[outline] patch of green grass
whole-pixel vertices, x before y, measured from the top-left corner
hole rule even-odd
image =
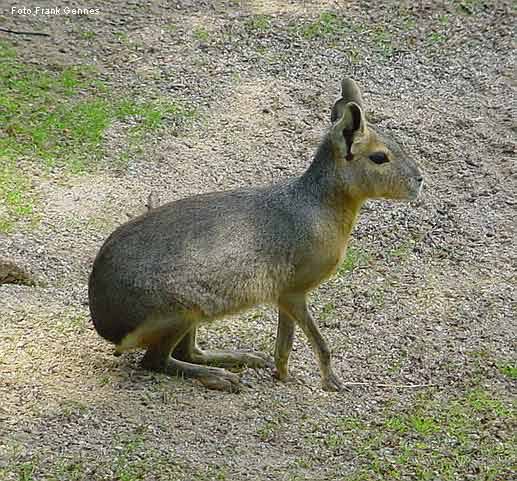
[[[269,16],[263,15],[254,15],[247,20],[245,24],[248,30],[260,32],[266,32],[270,30],[271,26],[271,21]]]
[[[357,247],[348,247],[345,257],[341,265],[338,270],[338,275],[342,276],[350,272],[359,267],[367,266],[371,258],[369,253],[362,249]]]
[[[515,364],[507,363],[509,364],[505,364],[499,365],[499,368],[500,372],[506,376],[510,377],[512,379],[517,379],[517,365]]]
[[[347,50],[349,59],[352,64],[359,64],[361,60],[361,54],[360,50],[354,47],[352,47]]]
[[[307,39],[317,39],[332,38],[337,36],[345,30],[345,22],[343,17],[336,14],[336,13],[328,11],[324,11],[313,21],[300,27],[299,31],[302,36]]]
[[[83,39],[87,40],[91,40],[95,38],[96,37],[96,33],[95,31],[85,30],[80,33],[80,37]]]
[[[332,450],[336,450],[344,445],[346,441],[346,438],[344,437],[339,433],[329,433],[324,439],[323,441],[325,446],[330,449]]]
[[[451,16],[448,14],[443,14],[438,17],[438,22],[443,26],[448,26],[450,23]]]
[[[225,481],[229,479],[228,475],[228,471],[226,467],[218,467],[214,473],[216,481]]]
[[[178,30],[178,25],[174,23],[169,23],[164,26],[165,31],[166,30],[172,34],[176,33]]]
[[[343,431],[352,431],[361,430],[365,428],[365,422],[361,418],[357,417],[341,417],[336,420],[336,425]]]
[[[485,391],[479,388],[471,391],[466,398],[471,408],[476,412],[480,414],[490,413],[497,417],[506,418],[510,416],[512,412],[508,406],[500,400],[492,397]]]
[[[194,116],[194,112],[173,101],[162,99],[152,101],[114,97],[107,86],[97,78],[96,72],[87,66],[66,67],[59,71],[52,71],[28,65],[17,58],[15,50],[8,43],[0,42],[0,232],[11,231],[14,224],[21,219],[37,220],[36,196],[31,192],[30,176],[35,170],[45,175],[54,170],[70,173],[79,173],[96,169],[104,153],[105,132],[115,119],[128,123],[128,132],[136,139],[133,143],[141,143],[141,134],[155,130],[165,124],[175,126],[182,125]]]
[[[207,477],[196,477],[199,470],[188,465],[185,468],[179,464],[173,450],[170,455],[146,445],[142,433],[136,432],[114,439],[115,452],[104,456],[94,453],[79,453],[67,450],[63,455],[59,455],[54,451],[52,456],[48,456],[48,451],[44,450],[29,455],[25,454],[22,446],[7,445],[6,457],[0,465],[0,480],[9,479],[15,481],[34,481],[38,480],[59,481],[83,481],[91,479],[101,479],[121,481],[140,481],[147,480],[166,481],[184,479],[200,479],[221,480],[230,479],[226,475],[226,468],[212,466]]]
[[[208,31],[202,27],[196,27],[192,32],[195,39],[201,42],[206,42],[208,41],[210,36]]]
[[[293,464],[295,468],[300,468],[305,470],[310,468],[313,466],[314,462],[309,456],[304,456],[297,458]]]
[[[31,193],[31,182],[28,176],[24,175],[21,170],[17,168],[13,161],[0,155],[0,232],[7,233],[11,231],[15,223],[22,219],[26,219],[34,223],[38,220],[35,211],[35,206],[37,202],[35,195]]]
[[[31,481],[35,480],[34,476],[36,469],[36,465],[32,462],[25,462],[21,464],[20,464],[18,468],[18,481]]]
[[[127,46],[130,42],[128,34],[125,32],[115,32],[114,35],[120,43]]]
[[[49,79],[49,74],[43,74],[35,77],[30,73],[33,80],[25,78],[18,84],[6,89],[9,100],[7,111],[0,119],[9,135],[6,140],[0,138],[0,146],[6,153],[20,156],[39,157],[49,167],[66,164],[75,172],[87,170],[101,157],[104,133],[114,119],[125,120],[132,116],[136,122],[134,128],[143,131],[156,130],[167,119],[177,121],[191,116],[191,112],[173,102],[159,101],[109,100],[102,97],[65,99],[59,94],[70,95],[81,85],[70,71],[65,71],[58,79]],[[31,89],[44,89],[42,95],[35,100]],[[25,83],[30,84],[25,92]]]
[[[109,123],[108,102],[101,99],[84,98],[78,90],[88,88],[90,72],[77,67],[64,69],[60,72],[52,72],[39,69],[20,62],[12,55],[4,55],[10,51],[0,46],[0,51],[4,51],[0,73],[0,158],[16,159],[21,157],[42,163],[49,167],[59,162],[66,163],[76,167],[84,161],[84,152],[95,152],[101,140],[102,133]]]
[[[83,461],[79,459],[68,460],[66,459],[61,459],[56,463],[55,476],[56,477],[50,478],[54,481],[81,481],[87,479],[88,475],[86,472],[86,467]]]
[[[390,417],[385,421],[385,425],[387,429],[397,432],[403,433],[407,432],[408,428],[403,418],[399,416],[392,416],[394,417]]]
[[[401,244],[389,251],[389,257],[399,258],[397,259],[403,260],[407,259],[413,251],[414,247],[414,241],[409,240],[401,243]]]
[[[2,41],[0,41],[0,60],[12,59],[17,56],[16,55],[16,50],[10,45],[6,42]]]
[[[112,382],[110,377],[106,375],[100,377],[98,382],[99,384],[99,386],[106,386],[111,385]]]
[[[388,57],[392,56],[395,47],[394,46],[393,36],[391,32],[386,29],[383,25],[378,25],[370,32],[370,36],[377,49],[383,56]]]
[[[388,373],[392,374],[396,374],[400,373],[403,367],[408,355],[407,351],[403,350],[401,350],[401,351],[398,358],[394,359],[394,360],[391,364],[387,364],[386,369]]]
[[[360,436],[354,447],[364,464],[347,480],[392,481],[406,479],[419,481],[439,479],[445,481],[461,479],[497,480],[504,481],[511,476],[512,468],[517,461],[515,445],[516,438],[510,426],[515,422],[515,409],[508,403],[481,389],[476,389],[463,396],[436,400],[432,393],[421,396],[412,408],[400,412],[393,412],[393,407],[389,408],[386,419],[367,423],[363,430],[354,432]]]
[[[430,44],[442,44],[446,42],[447,40],[447,36],[441,32],[433,31],[428,35],[427,42]]]
[[[333,316],[336,310],[335,304],[331,302],[327,302],[323,307],[319,316],[322,321],[328,319],[332,316]]]
[[[257,428],[257,434],[261,441],[269,441],[273,439],[279,427],[277,419],[272,419],[264,422]]]
[[[278,433],[284,431],[288,421],[288,410],[285,405],[277,400],[274,400],[270,406],[269,414],[261,423],[258,427],[256,433],[261,440],[265,442],[273,440],[277,437]]]
[[[60,406],[63,416],[68,417],[73,416],[71,415],[85,413],[88,409],[87,405],[79,401],[72,399],[68,399],[61,401]]]
[[[418,415],[412,415],[408,417],[409,427],[416,433],[422,436],[428,436],[434,433],[439,431],[439,427],[433,417]]]
[[[399,3],[394,5],[390,8],[392,17],[393,24],[397,23],[402,30],[410,32],[416,27],[417,21],[417,17],[413,9],[409,8],[407,4]]]
[[[194,117],[194,111],[186,108],[175,102],[162,100],[154,101],[143,101],[139,102],[131,99],[124,99],[115,104],[114,113],[116,118],[120,120],[125,120],[131,117],[137,120],[136,130],[143,131],[150,131],[158,128],[166,121],[175,124],[179,124]]]
[[[402,17],[402,23],[403,27],[405,30],[410,32],[414,30],[417,24],[416,18],[412,16],[406,16]]]
[[[145,463],[133,454],[142,449],[144,441],[141,433],[135,433],[122,439],[120,445],[119,452],[113,461],[115,478],[120,481],[135,481],[144,479],[145,475]]]
[[[224,466],[216,465],[218,464],[208,464],[204,463],[196,467],[194,471],[190,475],[188,479],[194,481],[226,481],[234,479],[228,472],[228,468]],[[186,479],[188,478],[181,478]]]
[[[328,450],[332,452],[339,451],[346,446],[350,447],[356,432],[359,432],[366,428],[366,423],[358,417],[337,417],[331,424],[326,426],[323,430],[321,424],[315,420],[310,419],[307,428],[307,433],[306,438],[312,445],[319,446],[323,445]]]

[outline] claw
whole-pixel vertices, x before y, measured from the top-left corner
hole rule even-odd
[[[338,392],[343,390],[343,386],[341,382],[335,374],[331,373],[330,375],[322,380],[322,386],[325,391],[332,392]]]
[[[251,368],[274,368],[275,364],[272,358],[264,353],[258,352],[254,352],[246,354],[247,360],[246,365]]]
[[[288,376],[287,371],[285,372],[281,372],[278,368],[274,368],[273,373],[273,377],[280,381],[284,381],[286,380]]]

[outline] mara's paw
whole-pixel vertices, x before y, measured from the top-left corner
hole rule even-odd
[[[275,364],[272,358],[266,354],[261,352],[254,351],[249,353],[245,352],[242,353],[243,357],[243,364],[250,368],[256,369],[265,368],[274,368]]]
[[[267,355],[265,353],[253,351],[231,351],[208,350],[195,353],[190,360],[192,363],[215,366],[222,368],[240,368],[244,367],[255,368],[260,368],[273,367],[274,365],[273,360]]]
[[[338,378],[334,373],[330,373],[329,375],[322,380],[322,387],[325,391],[332,392],[337,392],[342,391],[344,386]]]
[[[209,368],[209,370],[203,375],[197,378],[203,385],[209,389],[217,390],[234,393],[239,392],[241,387],[240,378],[238,375],[218,368]]]

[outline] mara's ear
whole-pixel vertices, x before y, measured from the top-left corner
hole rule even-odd
[[[335,103],[332,109],[331,116],[331,122],[334,123],[334,122],[342,117],[347,103],[344,99],[340,99],[335,102]]]
[[[334,130],[338,129],[351,136],[364,134],[366,130],[366,120],[363,112],[360,106],[354,102],[345,103],[342,99],[335,104],[336,112],[338,115]]]
[[[362,96],[359,87],[355,81],[350,78],[344,78],[341,85],[342,89],[342,94],[340,99],[336,101],[332,109],[331,116],[331,122],[334,123],[338,119],[342,117],[345,107],[349,102],[353,102],[362,108]]]
[[[350,161],[354,153],[354,144],[362,142],[367,136],[367,126],[364,114],[360,106],[354,102],[345,103],[343,98],[334,104],[333,115],[334,111],[338,116],[331,129],[331,134],[335,142],[339,144],[346,143],[346,159]]]
[[[355,81],[350,78],[344,78],[341,85],[342,89],[342,98],[346,103],[350,102],[354,102],[362,108],[363,106],[362,97],[360,89],[358,85]]]

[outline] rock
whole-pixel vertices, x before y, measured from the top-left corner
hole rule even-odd
[[[25,270],[17,265],[15,262],[5,258],[0,258],[0,284],[5,284],[9,283],[14,284],[20,284],[24,285],[33,286],[36,284],[34,280],[30,274]]]

